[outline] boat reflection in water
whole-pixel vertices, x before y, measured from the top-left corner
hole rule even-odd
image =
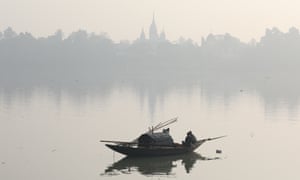
[[[213,160],[220,159],[219,157],[209,158],[200,155],[200,154],[192,152],[187,154],[174,156],[150,157],[152,158],[146,157],[126,157],[114,163],[106,169],[102,175],[111,176],[125,174],[131,174],[137,172],[143,175],[148,176],[165,175],[167,176],[176,174],[172,170],[173,168],[177,168],[177,162],[180,162],[181,165],[185,167],[186,173],[190,173],[197,160]]]

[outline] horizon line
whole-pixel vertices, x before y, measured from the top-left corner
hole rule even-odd
[[[68,32],[66,36],[65,33],[63,29],[59,28],[51,34],[40,36],[35,35],[31,32],[27,31],[16,31],[13,27],[9,26],[8,25],[5,29],[1,30],[0,31],[0,40],[3,39],[4,32],[9,29],[13,30],[17,35],[25,34],[28,33],[29,34],[36,39],[45,38],[47,38],[53,35],[59,31],[63,32],[63,39],[66,39],[72,35],[72,33],[77,33],[75,32],[83,31],[87,33],[89,35],[102,35],[113,41],[115,43],[119,42],[120,43],[123,41],[128,41],[132,43],[139,39],[139,35],[137,35],[135,39],[132,40],[128,39],[123,39],[115,40],[110,36],[109,32],[100,31],[99,33],[92,31],[88,31],[87,29],[81,28],[71,31],[73,32]],[[264,32],[266,32],[264,34],[257,39],[253,37],[252,36],[248,42],[243,41],[238,37],[231,34],[230,32],[218,33],[209,32],[206,36],[201,36],[201,39],[206,38],[211,35],[216,36],[222,36],[229,35],[234,38],[237,38],[240,42],[245,43],[249,43],[253,41],[257,41],[265,36],[267,31],[277,30],[281,33],[286,34],[290,33],[292,29],[298,31],[299,36],[300,34],[300,29],[299,29],[294,26],[289,27],[287,32],[281,31],[278,27],[274,26],[270,28],[265,28]],[[174,42],[178,41],[182,38],[185,40],[191,40],[195,43],[201,43],[201,41],[199,42],[195,41],[193,38],[185,37],[181,35],[175,40],[169,40],[167,37],[166,40],[170,42]],[[147,40],[148,42],[149,38],[149,36]],[[142,28],[143,30],[146,28]],[[165,33],[165,30],[161,30],[164,31]]]

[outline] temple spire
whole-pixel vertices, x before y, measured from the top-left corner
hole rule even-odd
[[[144,29],[143,27],[141,31],[140,38],[139,39],[143,41],[146,40],[145,33],[144,34]]]
[[[155,23],[155,12],[153,12],[153,16],[152,23],[156,24]]]
[[[155,21],[155,15],[153,12],[153,17],[152,22],[149,29],[149,39],[152,40],[158,40],[159,38],[159,36],[157,32],[157,29]]]

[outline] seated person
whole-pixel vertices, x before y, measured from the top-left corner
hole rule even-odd
[[[187,146],[191,146],[191,145],[196,143],[197,141],[196,137],[192,134],[192,131],[189,131],[186,136],[185,141],[183,141],[183,145]]]

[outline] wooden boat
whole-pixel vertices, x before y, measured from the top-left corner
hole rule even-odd
[[[115,151],[122,154],[129,156],[138,156],[142,157],[149,156],[162,156],[177,155],[184,154],[192,152],[204,143],[204,142],[225,137],[223,136],[219,136],[221,137],[211,138],[199,140],[195,143],[189,146],[183,145],[184,144],[175,143],[172,145],[158,145],[142,146],[138,146],[138,144],[134,143],[118,142],[120,143],[114,144],[106,144],[106,146]],[[101,141],[104,142],[106,141]]]
[[[172,123],[177,121],[177,118],[165,122],[161,123],[156,126],[151,128],[148,132],[143,134],[135,140],[131,142],[111,141],[106,141],[102,140],[101,142],[109,143],[111,144],[105,144],[107,147],[119,153],[129,156],[149,157],[156,156],[164,156],[177,155],[184,154],[192,152],[204,143],[204,142],[221,138],[226,136],[221,136],[219,137],[196,140],[191,143],[187,143],[183,142],[182,144],[174,143],[172,138],[169,133],[169,128],[165,129],[161,132],[153,132]]]

